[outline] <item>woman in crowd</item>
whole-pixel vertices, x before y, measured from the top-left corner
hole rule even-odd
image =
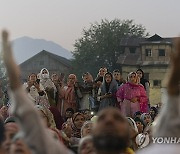
[[[19,129],[19,127],[14,117],[11,117],[5,120],[7,121],[4,122],[5,132],[5,136],[4,140],[2,144],[2,148],[6,151],[6,154],[9,154],[10,150],[11,143],[14,136],[18,133]]]
[[[95,82],[100,82],[102,84],[104,77],[104,76],[107,72],[107,68],[105,67],[101,67],[99,70],[99,71],[95,80]]]
[[[80,96],[81,98],[81,94],[79,89],[80,88],[75,85],[77,81],[76,75],[74,74],[70,74],[68,77],[67,82],[67,86],[65,86],[62,88],[61,88],[60,92],[60,96],[62,99],[63,100],[61,109],[63,110],[61,111],[63,116],[65,116],[65,111],[66,113],[67,109],[70,109],[70,107],[73,111],[74,112],[77,110],[78,106],[78,100]]]
[[[37,105],[35,106],[37,110],[38,110],[41,117],[46,127],[50,129],[48,130],[52,130],[49,132],[53,133],[51,134],[60,141],[62,141],[62,138],[59,131],[56,126],[56,124],[54,120],[54,117],[50,110],[42,106]]]
[[[139,111],[144,112],[142,113],[147,112],[147,108],[148,100],[146,93],[143,86],[139,84],[138,83],[138,78],[137,73],[133,72],[131,72],[128,76],[128,82],[120,87],[118,91],[117,92],[117,98],[119,103],[120,101],[120,106],[122,114],[125,116],[133,117],[136,112]]]
[[[138,117],[137,116],[134,120],[136,123],[138,129],[138,133],[143,133],[144,129],[144,125],[140,118]]]
[[[43,68],[40,72],[39,76],[40,78],[40,82],[43,87],[45,90],[47,94],[50,105],[51,106],[56,106],[55,95],[57,91],[57,90],[54,84],[50,78],[49,73],[49,71],[45,68]]]
[[[72,140],[74,140],[74,143],[71,144],[75,145],[78,145],[79,141],[81,137],[81,129],[85,121],[85,118],[83,114],[78,112],[74,114],[72,118],[72,126],[71,124],[72,128]]]
[[[93,122],[91,121],[86,121],[83,125],[81,129],[81,138],[86,137],[84,136],[92,135]]]
[[[154,121],[158,114],[158,111],[156,107],[151,107],[150,110],[150,114],[152,119],[152,123]]]
[[[144,130],[147,129],[145,128],[151,126],[152,122],[152,119],[150,114],[148,113],[143,113],[140,118],[143,123],[145,127]]]
[[[24,83],[24,87],[25,87],[28,93],[28,95],[33,102],[37,105],[39,105],[49,107],[49,103],[48,98],[44,89],[42,85],[41,84],[39,79],[37,79],[37,75],[34,73],[32,73],[28,78],[28,82],[26,83]]]
[[[132,151],[137,151],[138,148],[136,142],[136,137],[138,134],[138,129],[136,123],[132,118],[128,117],[127,118],[128,122],[130,126],[129,134],[130,136],[130,148],[134,150]]]
[[[71,122],[66,122],[64,123],[63,123],[61,132],[64,144],[66,145],[66,147],[70,148],[71,147],[71,143],[72,131]]]
[[[51,76],[51,79],[55,86],[57,90],[55,94],[55,100],[57,109],[58,107],[59,112],[61,112],[61,110],[62,98],[60,96],[60,91],[63,86],[64,86],[63,79],[61,80],[57,73],[53,73]]]
[[[91,110],[87,109],[83,111],[84,116],[86,121],[87,121],[91,120],[92,116],[91,114]]]
[[[140,85],[141,83],[144,87],[148,98],[149,100],[150,88],[150,82],[146,79],[145,79],[143,70],[141,69],[139,69],[135,72],[137,73],[139,78],[140,78]],[[150,108],[150,101],[148,101],[148,104]]]
[[[133,118],[135,119],[136,118],[140,118],[142,114],[142,112],[141,111],[137,111],[137,113],[136,111]]]
[[[100,89],[99,90],[99,95],[100,105],[99,110],[101,110],[107,107],[110,107],[111,105],[111,107],[115,106],[117,101],[116,96],[116,92],[118,87],[117,83],[113,78],[113,77],[112,73],[108,72],[107,72],[104,77],[104,80],[102,85]]]

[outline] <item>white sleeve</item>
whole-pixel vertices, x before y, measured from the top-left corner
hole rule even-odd
[[[17,118],[23,132],[25,136],[25,141],[30,148],[34,154],[67,154],[71,153],[63,144],[59,143],[49,134],[47,132],[38,113],[34,108],[33,104],[29,98],[27,97],[27,93],[24,91],[22,87],[21,87],[15,91],[12,92],[12,98],[13,102],[11,111]]]
[[[147,97],[149,98],[150,88],[149,82],[146,82],[145,85]]]

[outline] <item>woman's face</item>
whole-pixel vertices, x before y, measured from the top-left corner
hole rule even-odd
[[[133,83],[137,83],[137,78],[135,74],[131,74],[129,77],[130,82]]]
[[[141,71],[137,71],[137,74],[140,79],[141,79],[143,75]]]
[[[85,121],[84,117],[80,115],[78,115],[75,120],[74,122],[75,126],[79,129],[81,129],[81,128],[83,125]]]
[[[146,123],[146,124],[150,124],[151,123],[151,119],[150,115],[145,115],[144,120]]]
[[[107,70],[105,68],[101,68],[99,71],[99,75],[102,77],[104,77],[105,74]]]
[[[48,127],[49,123],[48,125],[48,120],[47,116],[42,112],[44,111],[39,111],[41,110],[38,111],[46,127],[47,126]]]
[[[68,83],[73,84],[75,84],[76,80],[75,76],[71,75],[68,77]]]
[[[153,117],[155,115],[155,111],[152,109],[151,108],[150,113]]]
[[[30,150],[23,140],[21,139],[16,140],[14,143],[13,142],[10,148],[10,154],[32,154]]]
[[[91,112],[89,111],[85,111],[84,114],[84,116],[86,120],[90,120],[91,118]]]
[[[90,141],[87,141],[84,143],[83,144],[80,151],[80,154],[95,154],[95,149],[93,145],[93,142],[89,140]]]
[[[91,82],[93,80],[91,75],[89,74],[85,75],[83,77],[84,82]]]
[[[105,77],[106,84],[107,83],[111,83],[112,79],[111,75],[107,74]]]
[[[8,153],[9,153],[11,144],[13,137],[17,134],[18,130],[19,129],[13,126],[11,126],[11,123],[9,123],[5,125],[5,139],[3,143],[2,144],[3,149]],[[18,125],[14,123],[13,123],[13,125]]]
[[[30,81],[34,82],[38,79],[37,78],[35,74],[31,74],[29,78]]]
[[[143,124],[141,122],[137,121],[136,123],[138,130],[139,133],[142,133],[143,131]]]
[[[92,130],[93,124],[91,123],[87,123],[89,124],[86,124],[82,131],[82,137],[84,137],[92,134]]]
[[[54,73],[51,77],[52,81],[55,82],[53,81],[58,81],[59,77],[58,75]]]
[[[46,69],[45,68],[42,72],[42,74],[48,74],[48,73]]]

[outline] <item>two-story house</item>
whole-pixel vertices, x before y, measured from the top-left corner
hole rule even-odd
[[[157,103],[161,101],[161,91],[165,86],[165,82],[163,82],[163,81],[168,69],[170,53],[173,51],[173,38],[163,38],[156,34],[149,38],[128,38],[124,39],[120,42],[122,47],[124,47],[124,54],[122,54],[119,58],[117,62],[117,63],[121,64],[123,77],[126,78],[128,73],[134,71],[135,71],[139,68],[141,68],[145,73],[145,78],[149,80],[150,82],[151,87],[151,91],[150,95],[151,103],[153,104]]]

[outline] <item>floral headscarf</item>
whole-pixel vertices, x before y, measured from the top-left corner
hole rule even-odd
[[[77,116],[81,116],[85,119],[84,115],[81,113],[78,112],[74,114],[72,118],[72,137],[82,138],[81,137],[81,129],[78,129],[75,124],[75,119],[76,121]]]
[[[48,122],[48,127],[51,129],[56,129],[56,125],[54,119],[54,117],[50,110],[48,108],[38,105],[35,106],[37,110],[42,112],[47,118]]]

